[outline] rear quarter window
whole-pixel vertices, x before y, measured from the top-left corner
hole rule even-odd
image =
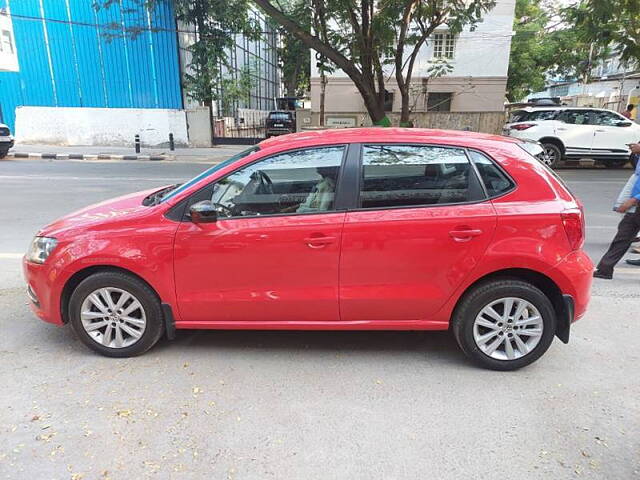
[[[476,167],[485,186],[488,197],[493,198],[502,195],[510,191],[515,187],[515,183],[490,159],[483,154],[477,151],[469,150],[469,154]]]

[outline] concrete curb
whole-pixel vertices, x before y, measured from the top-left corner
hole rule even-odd
[[[105,154],[69,154],[47,153],[36,153],[14,152],[9,152],[5,158],[8,159],[35,159],[58,160],[83,160],[87,161],[106,160],[146,161],[156,161],[175,160],[175,155],[127,155]]]

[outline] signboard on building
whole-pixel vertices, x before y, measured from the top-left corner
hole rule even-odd
[[[326,126],[330,127],[347,128],[351,128],[356,126],[357,122],[356,117],[345,117],[331,116],[327,116],[325,122]]]
[[[16,46],[11,17],[8,8],[2,8],[0,11],[0,72],[19,72],[19,65]]]

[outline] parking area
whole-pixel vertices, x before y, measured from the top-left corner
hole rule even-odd
[[[640,268],[620,266],[613,281],[595,281],[589,315],[574,326],[568,346],[556,340],[542,360],[518,372],[504,373],[481,370],[468,363],[448,333],[410,332],[179,332],[175,342],[163,341],[144,356],[131,359],[108,359],[93,354],[76,339],[69,328],[58,328],[39,321],[29,311],[20,273],[20,258],[36,230],[62,214],[119,194],[185,180],[206,168],[203,164],[160,162],[1,161],[0,167],[0,383],[5,391],[0,397],[0,478],[15,479],[202,479],[365,479],[378,478],[491,479],[509,472],[515,478],[537,479],[566,478],[623,479],[640,478],[640,387],[637,370],[640,359]],[[587,252],[597,261],[614,235],[619,216],[612,212],[612,203],[631,170],[597,169],[564,169],[558,172],[584,203],[587,215]]]

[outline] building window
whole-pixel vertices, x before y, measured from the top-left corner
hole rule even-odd
[[[394,96],[393,92],[388,92],[390,91],[385,90],[384,99],[384,110],[385,112],[389,112],[393,111],[393,104]]]
[[[13,54],[14,50],[11,32],[7,30],[2,30],[0,38],[0,52],[8,52],[9,54]]]
[[[433,57],[436,58],[453,59],[455,55],[455,37],[453,34],[445,33],[436,33],[433,37]]]
[[[427,99],[427,111],[451,111],[451,102],[453,94],[450,92],[443,93],[438,92],[434,93],[429,93]]]

